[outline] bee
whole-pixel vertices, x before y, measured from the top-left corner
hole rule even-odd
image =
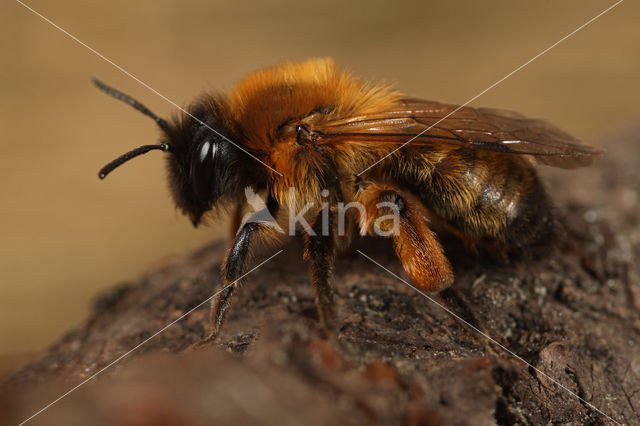
[[[305,240],[304,257],[309,260],[319,320],[326,327],[333,314],[331,277],[337,251],[348,245],[351,235],[379,233],[389,228],[389,220],[378,220],[391,210],[397,214],[397,231],[386,235],[393,240],[396,254],[412,282],[423,291],[436,292],[452,284],[454,276],[435,231],[450,231],[471,248],[508,256],[548,245],[554,236],[556,224],[553,207],[533,166],[539,164],[570,169],[589,165],[602,150],[582,144],[578,140],[548,123],[505,110],[463,107],[409,97],[388,86],[366,82],[337,67],[331,58],[281,64],[253,72],[228,92],[205,94],[167,122],[132,98],[94,79],[98,88],[154,119],[163,133],[159,144],[138,147],[107,164],[99,173],[100,179],[128,160],[152,150],[166,151],[169,187],[177,207],[198,227],[205,215],[220,206],[231,206],[233,242],[222,265],[223,290],[212,300],[209,339],[216,339],[223,325],[238,279],[246,270],[251,255],[262,242],[283,243],[281,228],[261,220],[240,220],[247,198],[245,189],[266,194],[265,212],[281,224],[283,216],[291,217],[292,206],[311,205],[299,218],[307,232],[296,230]],[[339,215],[344,205],[356,205],[341,223]],[[378,207],[383,201],[392,206],[385,210]]]

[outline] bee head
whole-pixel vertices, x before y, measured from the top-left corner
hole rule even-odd
[[[170,189],[177,206],[190,217],[194,226],[198,225],[203,214],[210,210],[221,198],[230,197],[242,192],[242,174],[238,172],[243,166],[239,159],[244,155],[231,141],[238,140],[234,122],[224,117],[226,111],[223,99],[207,98],[202,99],[190,108],[190,115],[182,114],[176,118],[165,132],[167,139],[166,143],[173,148],[172,154],[167,159]]]
[[[163,132],[161,144],[141,146],[125,153],[102,168],[98,174],[102,180],[114,169],[131,159],[152,150],[161,150],[169,153],[167,160],[170,190],[177,207],[190,218],[195,227],[199,224],[203,215],[214,207],[221,198],[240,193],[243,186],[240,170],[241,166],[239,159],[242,154],[232,141],[237,139],[237,127],[232,119],[225,116],[227,111],[224,99],[211,97],[203,98],[190,107],[188,114],[183,113],[168,122],[154,114],[134,99],[94,79],[94,84],[100,89],[110,95],[129,104],[142,113],[154,119]]]

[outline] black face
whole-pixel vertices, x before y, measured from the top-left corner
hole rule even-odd
[[[235,142],[237,134],[230,123],[221,118],[219,107],[216,103],[207,101],[206,105],[197,105],[191,109],[191,113],[202,122],[184,114],[165,130],[167,137],[166,143],[171,146],[171,153],[168,157],[169,180],[172,194],[178,208],[191,218],[193,225],[197,226],[203,214],[210,210],[220,198],[227,195],[232,196],[239,193],[241,189],[239,172],[241,151],[224,137],[228,138]]]
[[[189,113],[180,115],[170,123],[159,117],[133,98],[93,78],[94,84],[101,90],[111,96],[128,104],[137,110],[153,119],[164,132],[165,137],[161,144],[140,146],[124,154],[112,161],[100,170],[99,176],[102,180],[113,170],[128,161],[152,150],[160,150],[168,152],[168,167],[170,188],[177,206],[182,212],[190,217],[194,226],[198,225],[204,213],[212,209],[221,197],[236,198],[248,179],[247,170],[240,161],[243,154],[233,141],[241,141],[240,128],[230,114],[224,98],[212,96],[203,97],[189,109]]]

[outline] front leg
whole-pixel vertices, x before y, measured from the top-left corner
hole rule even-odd
[[[278,206],[270,196],[266,208],[256,212],[246,221],[236,236],[235,240],[222,265],[223,290],[213,298],[210,319],[210,334],[206,340],[213,340],[219,335],[227,315],[231,302],[232,295],[240,283],[240,278],[246,271],[246,267],[251,258],[251,254],[260,243],[271,243],[280,241],[284,234],[273,218],[277,214]],[[264,220],[268,217],[274,220]]]

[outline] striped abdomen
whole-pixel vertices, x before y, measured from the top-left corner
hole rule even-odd
[[[430,211],[450,226],[469,243],[493,249],[521,252],[535,246],[543,245],[552,239],[554,232],[554,223],[551,204],[533,167],[523,158],[519,156],[465,148],[456,148],[441,152],[434,152],[418,155],[413,154],[411,158],[412,165],[396,177],[421,200]]]

